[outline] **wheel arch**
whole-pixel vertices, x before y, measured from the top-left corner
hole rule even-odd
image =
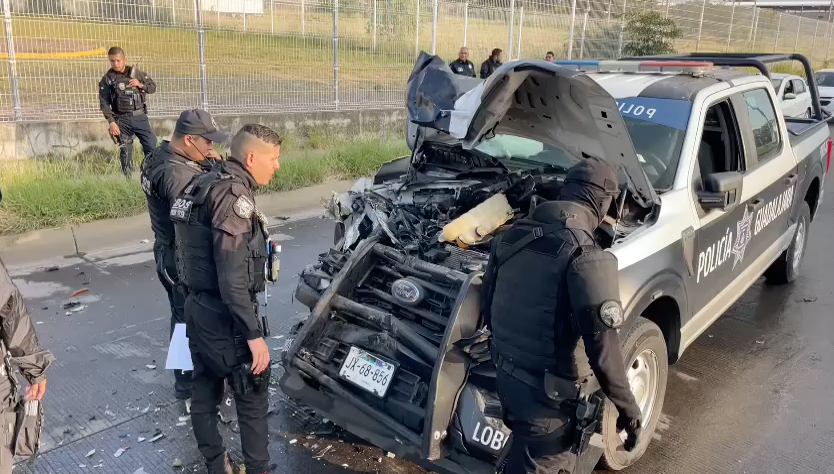
[[[621,331],[622,335],[634,325],[638,317],[646,318],[656,324],[661,330],[666,341],[669,363],[673,364],[678,360],[680,352],[682,318],[687,308],[685,287],[680,277],[673,273],[663,273],[655,276],[640,288],[631,299],[626,309],[627,328]]]
[[[815,169],[814,177],[811,182],[805,193],[804,200],[809,205],[811,212],[811,221],[815,218],[818,207],[821,188],[821,181],[818,175],[816,174],[817,170]]]

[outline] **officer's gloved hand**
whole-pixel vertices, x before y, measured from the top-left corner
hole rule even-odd
[[[485,362],[491,359],[490,347],[491,333],[489,329],[485,327],[483,327],[472,336],[468,338],[463,338],[454,344],[468,354],[471,359],[477,363]]]
[[[627,437],[624,444],[624,449],[629,452],[633,451],[637,444],[638,439],[642,431],[642,424],[640,415],[632,417],[625,413],[621,412],[618,416],[616,426],[617,432],[624,430],[626,431]]]

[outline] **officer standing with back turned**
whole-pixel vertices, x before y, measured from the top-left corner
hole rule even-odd
[[[161,145],[144,159],[141,165],[141,184],[146,196],[151,225],[155,238],[153,248],[158,277],[167,294],[171,308],[170,339],[177,323],[185,323],[184,315],[185,291],[178,281],[176,265],[174,225],[170,218],[170,208],[194,176],[209,170],[213,162],[220,157],[213,147],[213,143],[222,143],[228,138],[227,134],[218,130],[212,116],[204,110],[194,109],[182,112],[176,123],[171,139],[163,141]],[[175,370],[175,392],[178,399],[185,400],[191,397],[191,373]]]
[[[233,389],[239,421],[242,450],[247,474],[262,474],[275,468],[269,465],[267,419],[270,369],[268,348],[263,337],[268,335],[266,318],[259,316],[256,295],[265,290],[265,262],[275,248],[268,239],[265,216],[255,206],[254,193],[257,187],[268,183],[279,166],[278,159],[282,140],[276,132],[263,125],[247,124],[232,139],[230,156],[213,170],[192,180],[171,208],[171,217],[175,224],[177,260],[180,278],[188,289],[185,308],[187,330],[194,368],[192,403],[192,420],[199,450],[206,460],[209,474],[228,474],[232,472],[230,462],[217,427],[218,405],[221,401],[224,380],[228,380]]]
[[[119,144],[119,155],[123,173],[129,177],[132,171],[133,137],[138,136],[145,157],[157,147],[157,139],[150,126],[147,115],[146,95],[156,92],[156,84],[148,75],[134,66],[127,66],[124,51],[115,45],[108,50],[108,57],[111,67],[99,82],[99,96],[100,108],[109,125],[109,133]]]
[[[497,372],[497,386],[507,425],[513,432],[504,470],[506,474],[534,473],[561,474],[574,472],[578,455],[586,448],[596,425],[600,399],[594,393],[600,388],[618,409],[617,431],[626,430],[625,450],[634,450],[641,427],[641,412],[627,383],[617,329],[623,322],[623,313],[620,305],[616,257],[598,246],[593,236],[618,192],[616,171],[608,162],[592,157],[583,160],[569,170],[558,200],[543,203],[534,208],[529,219],[516,221],[509,229],[494,239],[483,285],[484,316],[493,333],[492,350]]]

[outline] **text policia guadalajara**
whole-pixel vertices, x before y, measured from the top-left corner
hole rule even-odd
[[[750,241],[791,207],[795,188],[792,186],[760,208],[755,213],[751,213],[746,205],[743,218],[736,223],[735,234],[729,225],[723,236],[700,252],[698,258],[698,270],[696,282],[700,282],[701,276],[706,277],[723,265],[733,256],[733,269],[743,260],[746,247]]]

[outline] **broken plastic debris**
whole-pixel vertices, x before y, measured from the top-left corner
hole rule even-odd
[[[147,368],[152,370],[157,368],[157,366],[152,364],[148,364],[147,366],[146,364],[146,369]]]
[[[99,464],[92,466],[95,468],[103,467],[103,463],[101,463]]]
[[[182,462],[179,458],[175,458],[172,462],[172,468],[177,469],[184,467]]]
[[[153,443],[164,437],[165,435],[160,433],[151,438],[149,442]]]
[[[293,439],[288,442],[292,445],[296,444],[297,443],[297,439]]]
[[[332,449],[332,445],[329,445],[321,451],[318,455],[314,456],[314,459],[320,459],[328,452]]]
[[[391,452],[387,452],[385,456],[392,459],[396,457],[396,455],[395,454]]]
[[[142,415],[143,414],[148,413],[150,409],[150,405],[147,406],[147,407],[141,410]]]
[[[133,474],[149,474],[145,471],[144,471],[143,467],[140,467],[139,469],[133,472]]]
[[[342,464],[342,467],[348,468],[349,467],[348,464]]]
[[[66,309],[71,310],[78,307],[83,306],[80,302],[74,301],[70,301],[70,302],[63,304],[63,309]]]
[[[85,468],[88,467],[84,464],[79,464],[78,467],[81,468]]]
[[[178,427],[186,426],[187,423],[185,422],[179,422],[175,425]]]
[[[278,340],[284,337],[283,335],[278,335],[280,336],[272,336],[272,338]]]
[[[147,439],[143,437],[138,437],[137,442],[140,443],[145,441]]]
[[[323,418],[322,421],[322,423],[326,424],[330,422],[331,421],[327,418]]]
[[[92,449],[92,450],[88,452],[85,456],[86,458],[90,458],[91,457],[96,453],[96,449]]]
[[[759,344],[764,344],[765,341],[763,340],[756,340],[756,343]]]
[[[52,272],[60,270],[58,266],[50,266],[45,269],[46,272]]]
[[[114,457],[117,458],[121,456],[128,448],[129,450],[129,446],[125,445],[117,450],[114,454]]]
[[[82,294],[88,291],[88,288],[82,288],[75,291],[70,294],[70,298],[76,297],[77,295]]]
[[[145,244],[149,243],[149,239],[142,239],[140,242],[140,243]]]
[[[37,320],[36,325],[41,325],[45,323],[42,321],[38,321]]]
[[[189,417],[187,416],[180,416],[178,420],[180,422],[184,422],[188,421]]]

